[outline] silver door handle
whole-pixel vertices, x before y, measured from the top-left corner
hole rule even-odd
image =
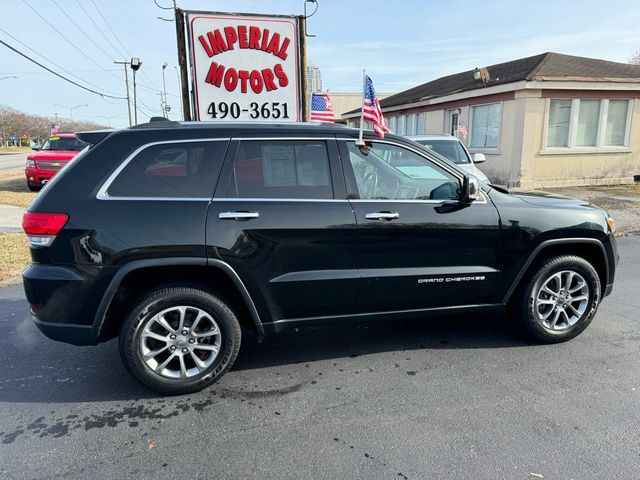
[[[222,212],[218,214],[219,219],[230,220],[243,220],[259,218],[259,212]]]
[[[365,219],[374,220],[390,220],[397,219],[400,217],[399,213],[395,212],[376,212],[372,213],[366,213],[365,215]]]

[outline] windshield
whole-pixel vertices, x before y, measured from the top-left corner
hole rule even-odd
[[[416,140],[416,141],[446,158],[456,164],[469,164],[471,162],[464,149],[459,141],[432,139],[425,139],[421,140]]]
[[[88,144],[73,137],[50,137],[44,144],[40,150],[61,150],[80,151],[84,149]]]

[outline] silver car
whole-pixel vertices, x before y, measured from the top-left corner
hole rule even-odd
[[[475,165],[486,161],[485,156],[481,153],[475,153],[472,157],[462,142],[458,138],[448,135],[441,134],[437,135],[406,136],[410,139],[434,151],[454,163],[459,167],[469,173],[476,176],[481,182],[490,183],[486,175]]]

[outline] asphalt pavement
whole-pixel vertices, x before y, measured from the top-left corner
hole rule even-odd
[[[24,168],[26,161],[27,153],[20,153],[18,154],[4,154],[0,155],[0,171],[5,170],[21,168]]]
[[[640,237],[625,237],[618,242],[622,258],[613,294],[605,299],[592,325],[579,337],[565,344],[545,346],[528,343],[506,318],[476,316],[347,325],[291,331],[257,344],[253,338],[246,336],[235,368],[210,390],[186,397],[162,397],[138,385],[121,367],[115,341],[95,347],[75,347],[48,340],[32,325],[20,286],[0,288],[0,348],[4,360],[0,365],[0,479],[92,478],[276,479],[634,479],[640,477],[640,272]]]

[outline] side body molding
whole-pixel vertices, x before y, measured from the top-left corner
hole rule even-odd
[[[599,246],[601,251],[604,262],[605,270],[605,278],[609,278],[609,265],[607,261],[607,256],[605,248],[601,241],[594,238],[562,238],[560,239],[552,239],[541,242],[531,253],[519,272],[514,279],[510,287],[503,298],[503,304],[506,305],[517,286],[527,270],[540,252],[545,248],[558,245],[585,244],[590,244]]]
[[[261,320],[253,302],[243,282],[233,268],[225,262],[215,259],[178,257],[179,258],[163,258],[134,261],[128,263],[121,267],[111,280],[104,294],[94,317],[93,328],[96,334],[96,338],[99,338],[106,316],[109,307],[120,285],[125,277],[130,273],[137,270],[153,267],[176,266],[192,266],[215,267],[224,271],[232,281],[244,300],[253,322],[259,339],[264,338],[264,329]]]

